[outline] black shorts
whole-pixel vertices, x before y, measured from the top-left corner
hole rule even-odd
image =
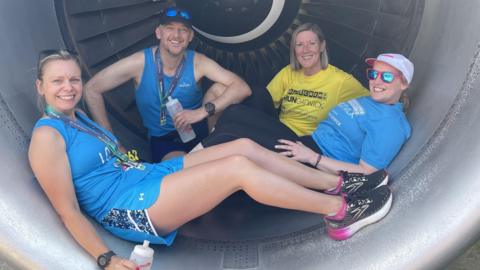
[[[229,106],[223,113],[216,124],[215,129],[211,134],[202,141],[203,146],[207,147],[241,138],[249,138],[267,149],[278,152],[284,150],[279,150],[275,148],[279,139],[285,139],[293,141],[299,141],[319,154],[321,151],[310,135],[300,137],[297,135],[277,118],[257,109],[241,104]]]
[[[174,131],[167,134],[159,137],[153,136],[150,137],[150,146],[152,158],[152,163],[157,163],[161,161],[164,156],[171,152],[176,151],[182,151],[187,153],[195,147],[199,143],[208,135],[208,129],[207,120],[205,119],[197,123],[191,125],[196,135],[194,139],[186,143],[182,142],[179,135],[177,131]]]

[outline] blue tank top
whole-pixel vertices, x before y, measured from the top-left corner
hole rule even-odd
[[[116,159],[102,142],[93,136],[78,130],[66,124],[61,120],[48,118],[42,118],[36,122],[35,128],[43,126],[49,126],[57,130],[64,139],[75,191],[80,207],[89,215],[98,220],[102,218],[115,202],[120,197],[146,176],[152,170],[152,164],[144,163],[146,169],[142,170],[131,168],[125,171],[115,163]],[[76,115],[79,122],[87,122],[100,128],[110,137],[115,140],[117,139],[112,134],[95,123],[82,114],[77,112]],[[144,202],[147,204],[152,204],[156,201],[156,196],[152,196],[152,202]]]
[[[341,103],[332,109],[329,113],[327,118],[318,125],[312,136],[314,140],[325,155],[331,158],[356,164],[361,160],[378,169],[387,167],[405,142],[410,137],[411,129],[403,111],[403,105],[400,103],[390,105],[377,102],[370,97],[362,97]]]
[[[175,130],[172,118],[167,114],[166,125],[160,126],[160,101],[158,91],[158,81],[155,62],[151,48],[144,49],[145,61],[144,68],[141,80],[135,94],[137,107],[141,116],[144,126],[147,128],[149,136],[163,136]],[[194,52],[187,49],[184,69],[182,75],[173,92],[172,98],[177,98],[182,105],[184,109],[196,109],[201,106],[203,97],[203,91],[197,85],[194,75]],[[164,83],[165,91],[168,91],[172,77],[164,76]]]

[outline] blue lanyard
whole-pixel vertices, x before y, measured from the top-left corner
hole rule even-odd
[[[172,95],[181,76],[182,75],[185,61],[185,57],[183,54],[180,64],[177,66],[174,77],[169,86],[169,90],[165,92],[164,75],[163,70],[160,53],[160,47],[155,52],[155,59],[157,75],[158,83],[158,93],[161,106],[160,113],[161,113],[160,118],[160,125],[166,125],[166,101],[168,97]]]
[[[57,111],[51,106],[47,105],[44,111],[46,115],[54,119],[60,120],[71,127],[88,134],[98,139],[105,144],[112,154],[116,157],[118,162],[126,168],[130,168],[134,167],[138,169],[142,170],[146,167],[143,164],[130,160],[127,155],[118,150],[118,142],[109,137],[106,133],[96,126],[92,124],[87,121],[83,121],[83,124],[80,123],[70,118],[64,114]]]

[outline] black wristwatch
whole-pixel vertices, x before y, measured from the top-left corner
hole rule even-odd
[[[111,250],[105,253],[100,255],[97,259],[97,263],[100,268],[103,269],[109,265],[111,260],[111,257],[117,255],[112,251]]]
[[[213,116],[211,115],[215,114],[215,104],[211,102],[208,102],[204,104],[205,111],[207,112],[208,116]]]

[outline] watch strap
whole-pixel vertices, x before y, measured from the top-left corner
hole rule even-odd
[[[112,257],[116,255],[116,253],[111,250],[98,256],[97,261],[97,265],[102,269],[103,269],[109,265]],[[103,261],[104,260],[106,261]]]
[[[211,116],[215,114],[215,104],[211,102],[206,102],[208,103],[205,103],[204,107],[209,117],[210,116]]]

